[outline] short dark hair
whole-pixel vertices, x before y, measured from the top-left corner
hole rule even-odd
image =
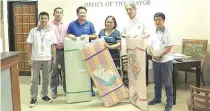
[[[117,26],[117,23],[115,17],[110,15],[105,19],[105,26],[106,28],[106,23],[107,19],[111,18],[113,20],[114,24],[114,30]]]
[[[61,9],[63,13],[63,9],[60,7],[56,7],[54,10],[54,14],[57,9]]]
[[[79,13],[80,9],[84,9],[87,13],[87,9],[85,7],[81,6],[77,8],[76,12]]]
[[[49,14],[46,12],[40,12],[39,15],[39,19],[41,15],[45,15],[48,16],[48,20],[49,18]]]
[[[155,14],[154,17],[154,21],[156,17],[161,17],[164,21],[165,19],[165,14],[161,12],[159,12]]]

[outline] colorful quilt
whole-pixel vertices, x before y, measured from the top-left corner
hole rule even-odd
[[[84,40],[80,40],[79,38],[75,41],[72,40],[68,38],[65,38],[64,41],[64,47],[65,65],[66,84],[67,96],[67,103],[74,103],[79,102],[90,101],[92,100],[91,91],[91,87],[90,76],[87,70],[84,65],[84,61],[81,58],[79,51],[79,49],[85,45],[89,44],[89,39],[87,38]]]
[[[126,42],[127,46],[128,65],[128,69],[129,87],[129,94],[130,102],[143,110],[147,110],[147,102],[146,85],[146,39],[144,38],[127,38]]]
[[[93,42],[87,46],[80,49],[80,53],[82,57],[85,62],[85,65],[88,70],[90,75],[93,80],[104,103],[105,107],[108,107],[113,106],[121,101],[122,101],[127,98],[128,98],[128,92],[123,83],[118,72],[110,54],[108,49],[104,47],[105,40],[102,38]]]

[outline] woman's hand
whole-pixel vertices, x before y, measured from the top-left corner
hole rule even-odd
[[[109,49],[110,49],[110,45],[108,43],[104,43],[104,46]]]

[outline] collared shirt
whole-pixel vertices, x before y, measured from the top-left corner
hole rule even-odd
[[[145,35],[147,32],[145,25],[141,22],[140,18],[136,15],[133,19],[129,18],[128,22],[125,26],[125,28],[124,28],[122,33],[126,35],[128,35],[133,36],[131,37]]]
[[[99,34],[98,37],[100,38],[104,37],[104,38],[106,42],[112,44],[117,44],[115,43],[120,42],[121,38],[120,36],[120,32],[118,30],[114,30],[112,33],[107,36],[105,33],[105,29],[102,29]]]
[[[34,27],[36,28],[31,29],[28,37],[26,41],[28,43],[32,44],[32,55],[31,59],[37,61],[51,60],[52,55],[51,52],[52,44],[56,44],[57,42],[56,35],[55,37],[55,32],[52,30],[48,28],[48,29],[43,30],[39,27]]]
[[[92,22],[86,20],[85,23],[81,24],[77,21],[79,20],[74,20],[76,21],[71,22],[68,27],[67,32],[68,34],[72,34],[76,36],[77,37],[81,36],[82,35],[90,35],[96,33],[94,26]]]
[[[103,39],[107,42],[105,43],[112,44],[110,45],[116,44],[116,43],[121,41],[120,32],[118,30],[114,30],[112,33],[107,36],[105,33],[105,29],[102,29],[99,34],[98,37],[101,38],[105,38]],[[113,58],[114,57],[118,57],[119,56],[118,49],[109,49],[109,51]]]
[[[165,48],[169,46],[173,46],[174,44],[172,42],[171,37],[169,33],[168,29],[164,28],[163,30],[158,30],[156,29],[151,35],[148,40],[148,45],[152,47],[154,51],[158,53],[159,54],[163,52]],[[169,52],[169,53],[163,56],[161,61],[157,61],[153,60],[153,61],[158,62],[167,62],[173,60],[172,52]]]
[[[58,43],[57,41],[56,48],[59,49],[63,49],[63,39],[66,35],[66,33],[68,25],[63,23],[62,21],[60,22],[59,23],[54,20],[50,22],[49,22],[48,26],[52,29],[54,30],[56,36]]]

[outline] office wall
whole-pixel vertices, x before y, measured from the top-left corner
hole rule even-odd
[[[206,39],[210,41],[210,14],[209,16],[210,10],[210,0],[133,0],[137,5],[137,11],[140,16],[148,28],[149,29],[154,28],[153,15],[157,12],[162,12],[166,14],[166,20],[165,24],[169,29],[173,40],[176,45],[174,48],[174,52],[181,52],[181,45],[182,39]],[[50,19],[53,20],[53,9],[56,7],[62,7],[64,10],[64,21],[69,22],[77,18],[76,13],[76,8],[79,6],[87,6],[88,12],[87,19],[93,22],[95,26],[97,33],[99,33],[100,29],[104,28],[104,21],[107,16],[111,15],[115,16],[119,25],[119,31],[123,27],[123,23],[127,21],[128,17],[124,8],[123,3],[132,0],[38,0],[38,12],[45,11],[50,12]],[[4,50],[9,50],[7,30],[8,25],[7,23],[7,19],[5,19],[4,24],[4,30],[5,34],[3,42],[4,42],[5,46]],[[210,72],[210,53],[209,53],[208,59],[205,67],[205,72],[206,80],[210,81],[210,74],[207,72]],[[4,17],[7,17],[7,2],[4,2]],[[210,50],[210,48],[208,48],[208,53]],[[95,5],[91,4],[94,3]],[[27,0],[25,1],[31,1]]]
[[[174,41],[176,45],[180,45],[183,38],[202,39],[206,39],[210,40],[210,31],[208,31],[210,28],[210,9],[209,4],[210,6],[210,1],[208,0],[151,0],[133,0],[137,5],[137,11],[140,16],[149,29],[154,28],[153,15],[157,12],[164,12],[166,15],[166,25],[169,29]],[[49,12],[51,16],[50,18],[53,19],[53,9],[58,6],[64,8],[64,21],[68,22],[77,19],[76,12],[76,7],[83,5],[88,6],[88,15],[87,19],[93,22],[98,33],[100,29],[104,28],[104,22],[105,18],[109,15],[114,15],[116,18],[119,25],[119,30],[127,20],[128,17],[125,10],[123,6],[124,1],[132,1],[130,0],[74,0],[38,0],[38,11],[45,11]],[[90,3],[97,3],[97,6]],[[103,4],[103,7],[100,6]],[[112,2],[111,4],[110,6],[110,2]],[[122,3],[122,5],[119,4]]]
[[[3,0],[2,2],[1,0],[1,21],[0,25],[1,29],[0,35],[1,41],[0,39],[1,52],[4,51],[8,51],[9,50],[8,37],[8,26],[7,11],[7,0]]]
[[[172,39],[176,46],[174,48],[174,52],[181,52],[181,47],[182,39],[205,39],[210,41],[210,6],[210,0],[131,0],[136,3],[137,7],[137,12],[138,14],[146,25],[149,30],[154,29],[153,15],[157,12],[163,12],[166,16],[166,20],[165,24],[169,29]],[[50,19],[53,20],[53,9],[56,7],[62,7],[64,10],[64,21],[67,22],[77,19],[76,12],[76,8],[80,6],[86,6],[88,11],[87,14],[87,19],[93,22],[95,26],[97,33],[104,27],[104,20],[108,15],[112,15],[116,17],[118,24],[118,28],[120,31],[126,21],[127,22],[128,17],[123,5],[126,2],[132,1],[130,0],[58,0],[60,1],[54,0],[38,0],[38,12],[45,11],[50,12]],[[209,55],[207,61],[205,65],[204,74],[205,80],[210,82],[210,74],[207,72],[210,72],[210,57]],[[177,79],[184,83],[184,74],[180,73]],[[188,79],[190,81],[195,81],[195,74],[189,74]],[[150,81],[153,81],[152,73],[150,73]],[[207,51],[210,52],[210,47]]]

